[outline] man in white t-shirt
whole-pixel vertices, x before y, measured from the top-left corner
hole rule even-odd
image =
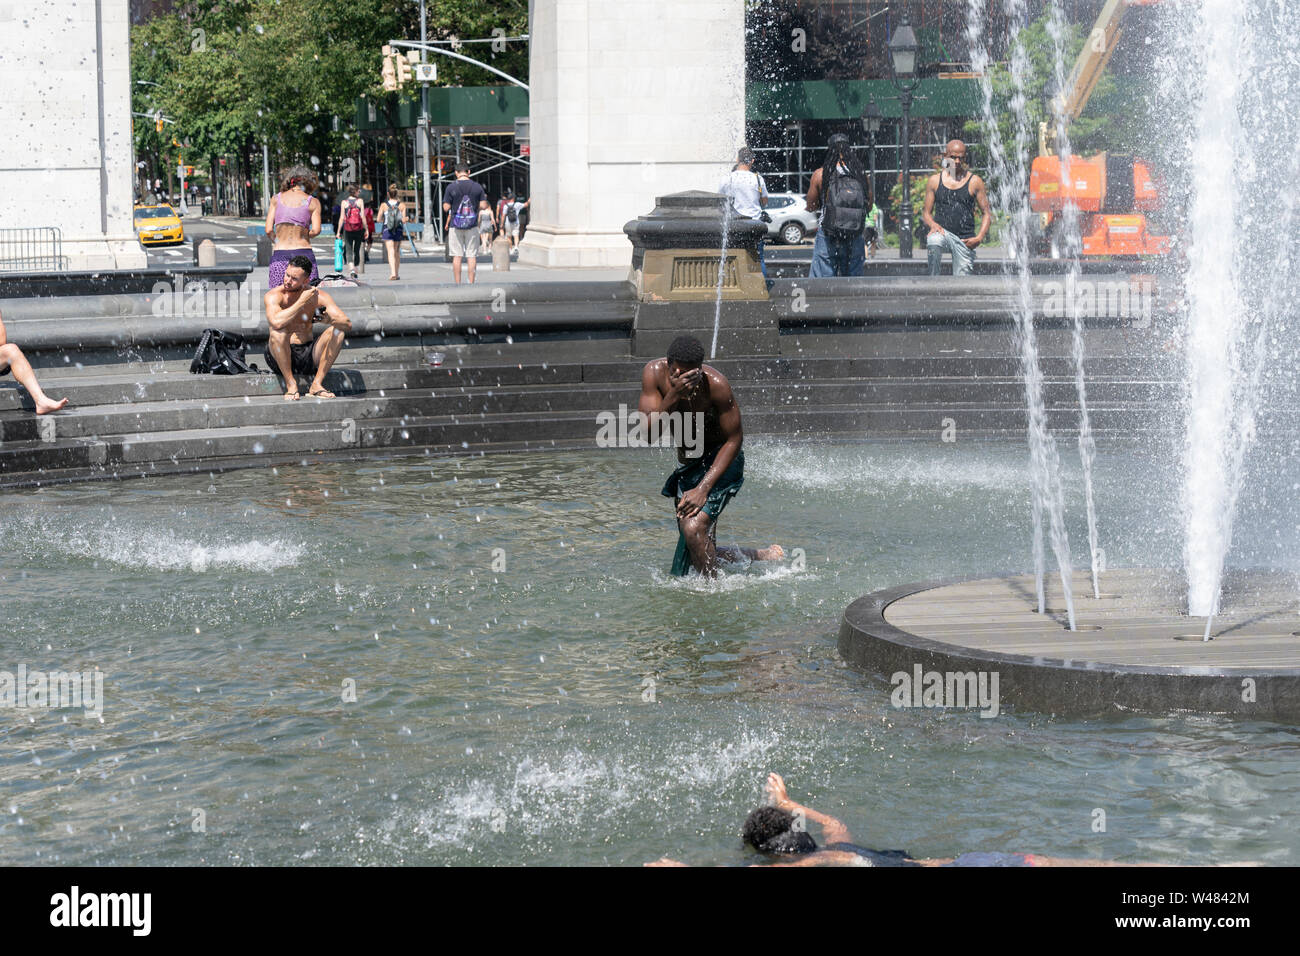
[[[764,180],[752,170],[755,160],[753,152],[747,147],[742,147],[738,152],[736,165],[719,186],[718,192],[729,197],[737,214],[755,220],[761,220],[762,208],[768,203],[768,194]],[[760,239],[757,248],[760,266],[766,278],[766,271],[763,256],[764,241]]]

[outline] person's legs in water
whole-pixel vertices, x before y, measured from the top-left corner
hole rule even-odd
[[[812,260],[809,273],[809,278],[820,277],[829,277],[834,275],[834,270],[831,261],[827,238],[824,230],[819,229],[814,241]]]
[[[9,371],[31,396],[35,404],[36,414],[42,415],[64,408],[68,403],[68,399],[54,400],[49,398],[40,387],[30,364],[19,348],[11,343],[0,345],[0,372]]]
[[[773,544],[767,548],[755,549],[736,546],[716,546],[716,521],[710,533],[715,542],[715,553],[718,559],[731,563],[739,563],[742,558],[752,561],[773,561],[782,559],[785,553],[783,547],[778,544]]]

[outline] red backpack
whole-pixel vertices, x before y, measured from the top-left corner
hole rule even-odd
[[[348,198],[344,221],[345,231],[364,231],[366,228],[362,213],[362,207],[360,201],[354,198]]]

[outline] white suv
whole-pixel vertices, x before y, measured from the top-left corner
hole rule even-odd
[[[804,195],[795,193],[770,193],[768,202],[763,210],[772,218],[768,228],[769,240],[791,245],[796,245],[817,232],[819,224],[818,214],[807,210]]]

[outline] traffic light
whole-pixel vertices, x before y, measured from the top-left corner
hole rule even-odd
[[[383,61],[382,72],[383,88],[387,91],[396,91],[398,87],[394,51],[390,45],[382,46]]]
[[[413,64],[418,62],[418,53],[414,51],[410,51],[403,57],[400,53],[397,58],[397,83],[399,87],[412,80],[413,74]]]
[[[185,172],[186,178],[191,178],[193,175],[194,166],[190,165],[185,167]]]

